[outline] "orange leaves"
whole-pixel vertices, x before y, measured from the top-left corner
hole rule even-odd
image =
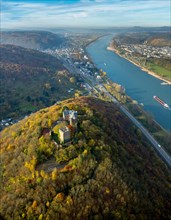
[[[64,193],[60,192],[62,193],[58,193],[54,199],[55,201],[60,203],[61,202],[63,201],[65,197]]]
[[[73,166],[67,165],[60,171],[63,172],[68,172],[73,170],[74,169]]]
[[[32,204],[32,207],[34,210],[37,206],[37,201],[34,200]]]

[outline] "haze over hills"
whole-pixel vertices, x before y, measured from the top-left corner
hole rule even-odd
[[[19,46],[27,48],[41,50],[58,48],[66,39],[62,36],[58,34],[54,34],[50,32],[44,31],[8,31],[4,32],[1,32],[0,37],[0,43],[3,44],[10,44]]]
[[[118,38],[122,44],[146,44],[150,46],[156,46],[160,47],[167,46],[171,46],[171,37],[170,32],[162,32],[158,31],[158,32],[149,30],[148,32],[143,32],[142,34],[141,30],[139,33],[138,31],[134,32],[128,32],[123,34],[123,33],[117,36],[116,38]]]
[[[151,37],[147,40],[147,45],[154,46],[163,47],[167,47],[165,46],[171,47],[171,34],[170,32],[166,32],[166,33],[157,34]]]
[[[97,219],[169,219],[171,203],[171,196],[169,188],[171,175],[162,162],[160,161],[141,134],[117,108],[114,104],[94,98],[86,97],[67,100],[60,103],[49,108],[43,109],[18,123],[5,129],[1,133],[1,182],[3,189],[1,192],[0,214],[7,220],[13,216],[13,219]],[[76,132],[74,132],[71,141],[67,144],[59,144],[58,139],[58,130],[63,122],[61,117],[64,109],[77,110],[78,114],[78,124]],[[42,132],[46,128],[47,132]]]
[[[34,50],[23,48],[18,46],[8,45],[0,45],[1,62],[0,63],[0,73],[1,83],[0,87],[1,93],[0,99],[1,107],[1,119],[12,117],[13,118],[31,113],[31,112],[46,106],[50,106],[59,100],[72,96],[67,92],[72,86],[73,90],[78,86],[70,82],[70,79],[72,76],[63,66],[61,62],[53,56]]]

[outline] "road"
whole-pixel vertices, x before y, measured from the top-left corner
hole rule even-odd
[[[154,138],[149,132],[134,116],[123,106],[108,92],[102,84],[98,84],[98,89],[106,94],[120,109],[133,123],[135,126],[139,128],[146,138],[147,138],[159,155],[163,160],[168,167],[171,168],[171,158],[170,156],[163,148]],[[66,68],[72,73],[76,74],[80,74],[80,70],[76,68],[73,64],[68,64],[64,59],[63,62]],[[90,79],[88,81],[84,76],[80,76],[84,79],[91,89],[92,88],[98,83],[92,78]],[[90,86],[90,81],[91,80],[91,84]]]
[[[100,85],[101,89],[104,92],[109,96],[114,103],[118,105],[120,109],[134,124],[135,125],[138,127],[148,140],[149,140],[153,147],[158,153],[167,165],[171,168],[171,158],[170,156],[162,147],[154,138],[144,126],[123,106],[121,105],[120,104],[111,94],[110,95],[107,91],[103,86],[104,85]]]
[[[146,138],[150,141],[154,148],[159,154],[170,168],[171,168],[171,157],[169,155],[161,146],[148,131],[148,130],[144,128],[145,127],[141,125],[123,106],[120,106],[121,111],[136,125],[146,137]]]

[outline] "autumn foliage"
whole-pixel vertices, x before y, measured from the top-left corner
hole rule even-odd
[[[137,219],[169,219],[171,207],[171,192],[169,188],[171,178],[171,174],[159,157],[156,154],[148,142],[114,104],[94,98],[84,97],[74,99],[70,99],[62,102],[49,108],[43,109],[18,123],[6,129],[1,132],[1,151],[0,155],[1,159],[0,170],[1,168],[0,213],[6,220],[17,219],[35,219],[44,220],[69,219]],[[78,127],[72,139],[72,141],[63,145],[57,145],[49,133],[42,135],[42,128],[50,129],[62,117],[62,110],[64,106],[74,110],[78,111]]]

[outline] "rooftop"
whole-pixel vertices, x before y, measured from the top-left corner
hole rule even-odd
[[[69,128],[67,127],[62,127],[64,128],[60,128],[59,131],[65,132],[69,131]]]

